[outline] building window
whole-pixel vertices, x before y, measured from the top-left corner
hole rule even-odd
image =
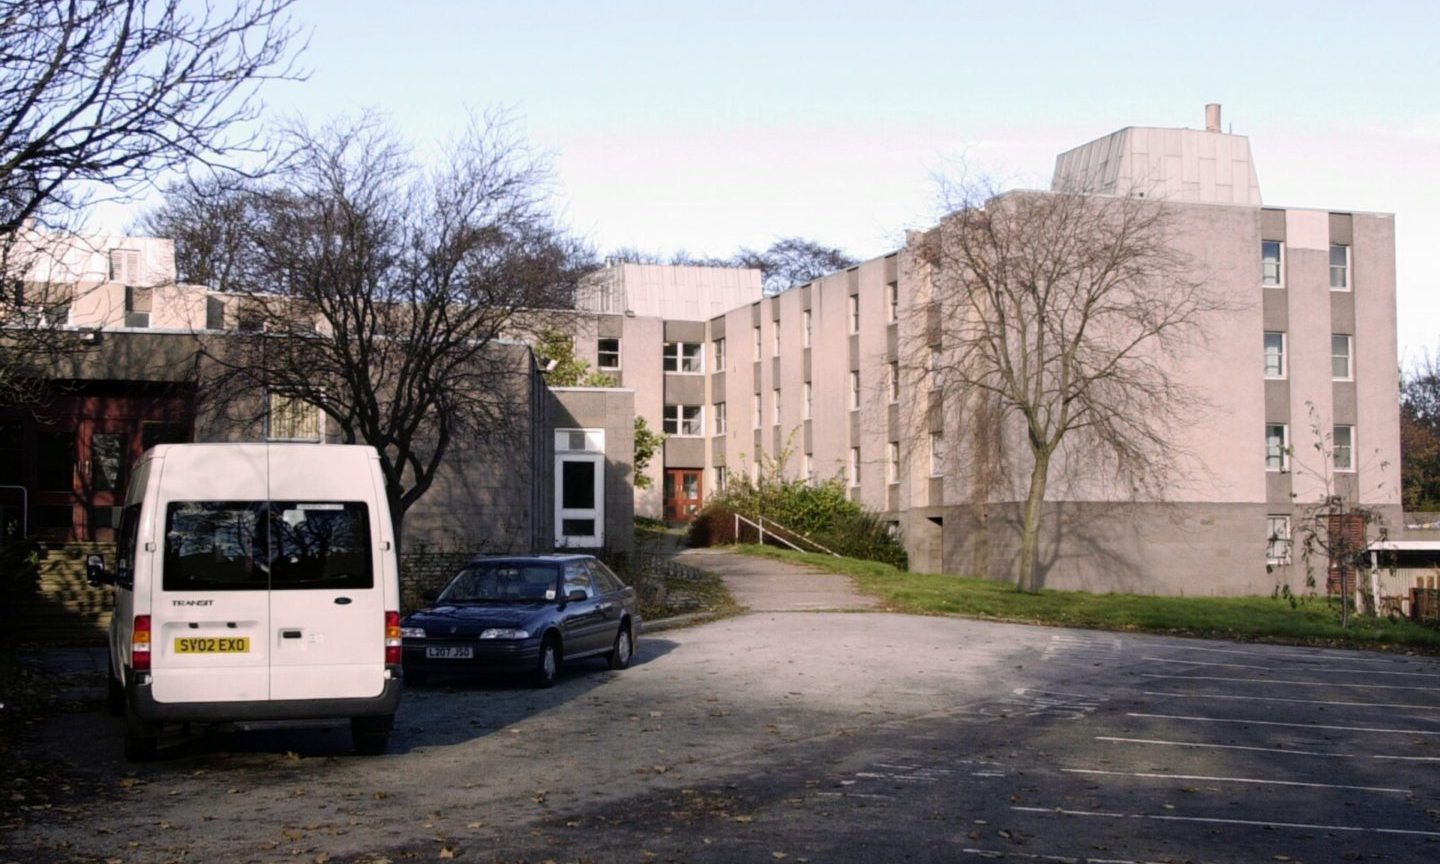
[[[860,406],[860,375],[857,369],[849,372],[849,406],[851,410],[858,410]]]
[[[1262,286],[1281,286],[1283,282],[1283,243],[1276,241],[1262,241]]]
[[[597,344],[597,365],[600,369],[611,370],[619,369],[621,364],[620,357],[620,338],[600,338]]]
[[[1291,528],[1289,516],[1267,516],[1266,536],[1267,540],[1266,552],[1267,564],[1291,564]]]
[[[153,298],[153,289],[146,287],[139,287],[132,285],[125,285],[125,315],[124,326],[132,328],[146,328],[150,327]]]
[[[663,371],[673,373],[703,373],[703,362],[702,347],[700,343],[668,342],[664,346],[664,356]]]
[[[780,425],[781,392],[779,388],[772,389],[772,404],[773,408],[772,417],[772,421],[774,425]]]
[[[932,477],[944,476],[944,437],[942,432],[932,432],[929,437],[930,449],[930,473]]]
[[[936,346],[930,348],[929,359],[929,381],[931,389],[940,389],[943,384],[943,357],[941,349]]]
[[[1353,458],[1354,440],[1354,427],[1350,425],[1336,425],[1333,429],[1333,466],[1336,471],[1350,472],[1355,470]]]
[[[754,397],[753,428],[760,429],[762,425],[762,400],[760,394],[756,393]]]
[[[811,482],[815,479],[814,458],[812,453],[808,452],[804,454],[803,463],[804,478],[807,482]]]
[[[726,402],[718,402],[714,404],[714,435],[725,435],[727,431],[727,423]]]
[[[779,356],[781,351],[781,329],[777,320],[772,327],[772,356]]]
[[[1353,376],[1352,355],[1352,337],[1347,334],[1332,334],[1332,377],[1336,380],[1351,380]]]
[[[859,486],[861,479],[861,473],[860,447],[851,447],[849,453],[849,463],[848,470],[850,486]]]
[[[1265,332],[1264,337],[1264,347],[1265,361],[1264,366],[1266,378],[1282,378],[1286,377],[1285,354],[1285,334],[1281,332]]]
[[[760,325],[753,328],[753,336],[754,358],[759,361],[762,357],[762,338]]]
[[[803,419],[808,420],[812,418],[812,383],[807,381],[803,385]]]
[[[112,249],[109,254],[110,281],[128,285],[138,285],[141,281],[140,253],[138,250]]]
[[[306,402],[294,395],[271,390],[267,398],[266,440],[320,441],[322,436],[322,413],[317,406]]]
[[[726,490],[728,486],[728,472],[726,466],[716,466],[713,470],[714,480],[712,486],[718,492],[722,492]]]
[[[1266,424],[1266,469],[1270,471],[1283,471],[1288,469],[1288,426],[1284,424]]]
[[[663,430],[665,434],[682,437],[703,435],[702,407],[697,405],[666,405],[664,411]]]
[[[898,282],[892,282],[887,284],[888,315],[887,320],[892,323],[898,320]]]
[[[891,484],[895,484],[899,483],[900,477],[900,452],[898,442],[889,442],[887,446],[887,481]]]
[[[898,366],[898,361],[891,361],[887,366],[887,378],[889,397],[890,402],[894,402],[898,401],[900,392],[900,378]]]
[[[848,299],[849,319],[849,332],[853,334],[859,332],[860,322],[859,295],[849,295]]]
[[[714,368],[716,372],[723,372],[725,369],[726,355],[726,342],[724,338],[720,338],[713,341]]]
[[[803,329],[803,347],[807,348],[811,347],[812,312],[808,309],[803,311],[802,319]]]
[[[1336,291],[1350,291],[1348,278],[1350,249],[1349,245],[1331,244],[1329,248],[1330,276],[1330,289]]]

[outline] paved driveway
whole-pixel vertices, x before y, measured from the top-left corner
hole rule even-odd
[[[72,761],[75,795],[52,789],[50,806],[0,840],[0,861],[734,861],[809,862],[942,861],[1433,861],[1440,857],[1440,664],[1435,659],[1064,630],[894,614],[766,611],[642,639],[636,667],[618,674],[596,665],[570,670],[554,690],[535,691],[510,683],[443,679],[407,694],[391,755],[369,759],[350,755],[345,730],[250,732],[207,737],[154,764],[134,768],[119,761],[119,725],[94,708],[62,716],[47,732],[43,751]]]

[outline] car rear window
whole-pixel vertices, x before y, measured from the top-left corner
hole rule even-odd
[[[308,589],[359,589],[373,587],[368,509],[364,502],[233,501],[180,501],[167,505],[162,585],[165,591],[285,590]]]

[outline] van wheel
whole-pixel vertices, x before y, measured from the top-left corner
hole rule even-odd
[[[386,751],[393,721],[392,715],[383,717],[359,717],[351,719],[352,738],[354,749],[361,755],[371,756],[382,754]]]
[[[126,700],[124,688],[122,684],[112,671],[108,673],[107,703],[107,709],[110,715],[116,717],[123,716],[125,712]]]
[[[607,655],[609,668],[613,670],[621,670],[629,667],[632,658],[634,646],[631,627],[628,622],[619,629],[612,651]]]
[[[428,672],[417,669],[411,669],[407,667],[403,672],[403,678],[408,685],[422,686],[428,681]]]
[[[132,712],[126,716],[126,724],[123,742],[123,754],[126,761],[139,762],[151,761],[156,757],[158,748],[158,729],[135,717]]]
[[[545,688],[552,687],[558,678],[562,660],[558,640],[552,635],[545,638],[542,644],[536,668],[534,674],[534,682],[536,687]]]

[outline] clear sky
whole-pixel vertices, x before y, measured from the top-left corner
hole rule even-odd
[[[310,30],[309,81],[270,86],[263,92],[271,112],[317,120],[373,109],[388,115],[402,134],[421,147],[459,132],[469,111],[506,107],[529,143],[551,153],[567,222],[602,252],[624,245],[665,254],[728,255],[740,246],[764,247],[780,236],[806,236],[864,258],[894,250],[906,229],[931,224],[937,212],[935,175],[960,163],[1018,186],[1047,186],[1057,153],[1128,125],[1203,127],[1206,102],[1222,103],[1226,129],[1249,137],[1266,204],[1396,213],[1401,361],[1440,347],[1440,2],[1318,2],[1195,0],[1188,2],[927,2],[923,0],[770,2],[573,0],[301,0],[295,17]]]

